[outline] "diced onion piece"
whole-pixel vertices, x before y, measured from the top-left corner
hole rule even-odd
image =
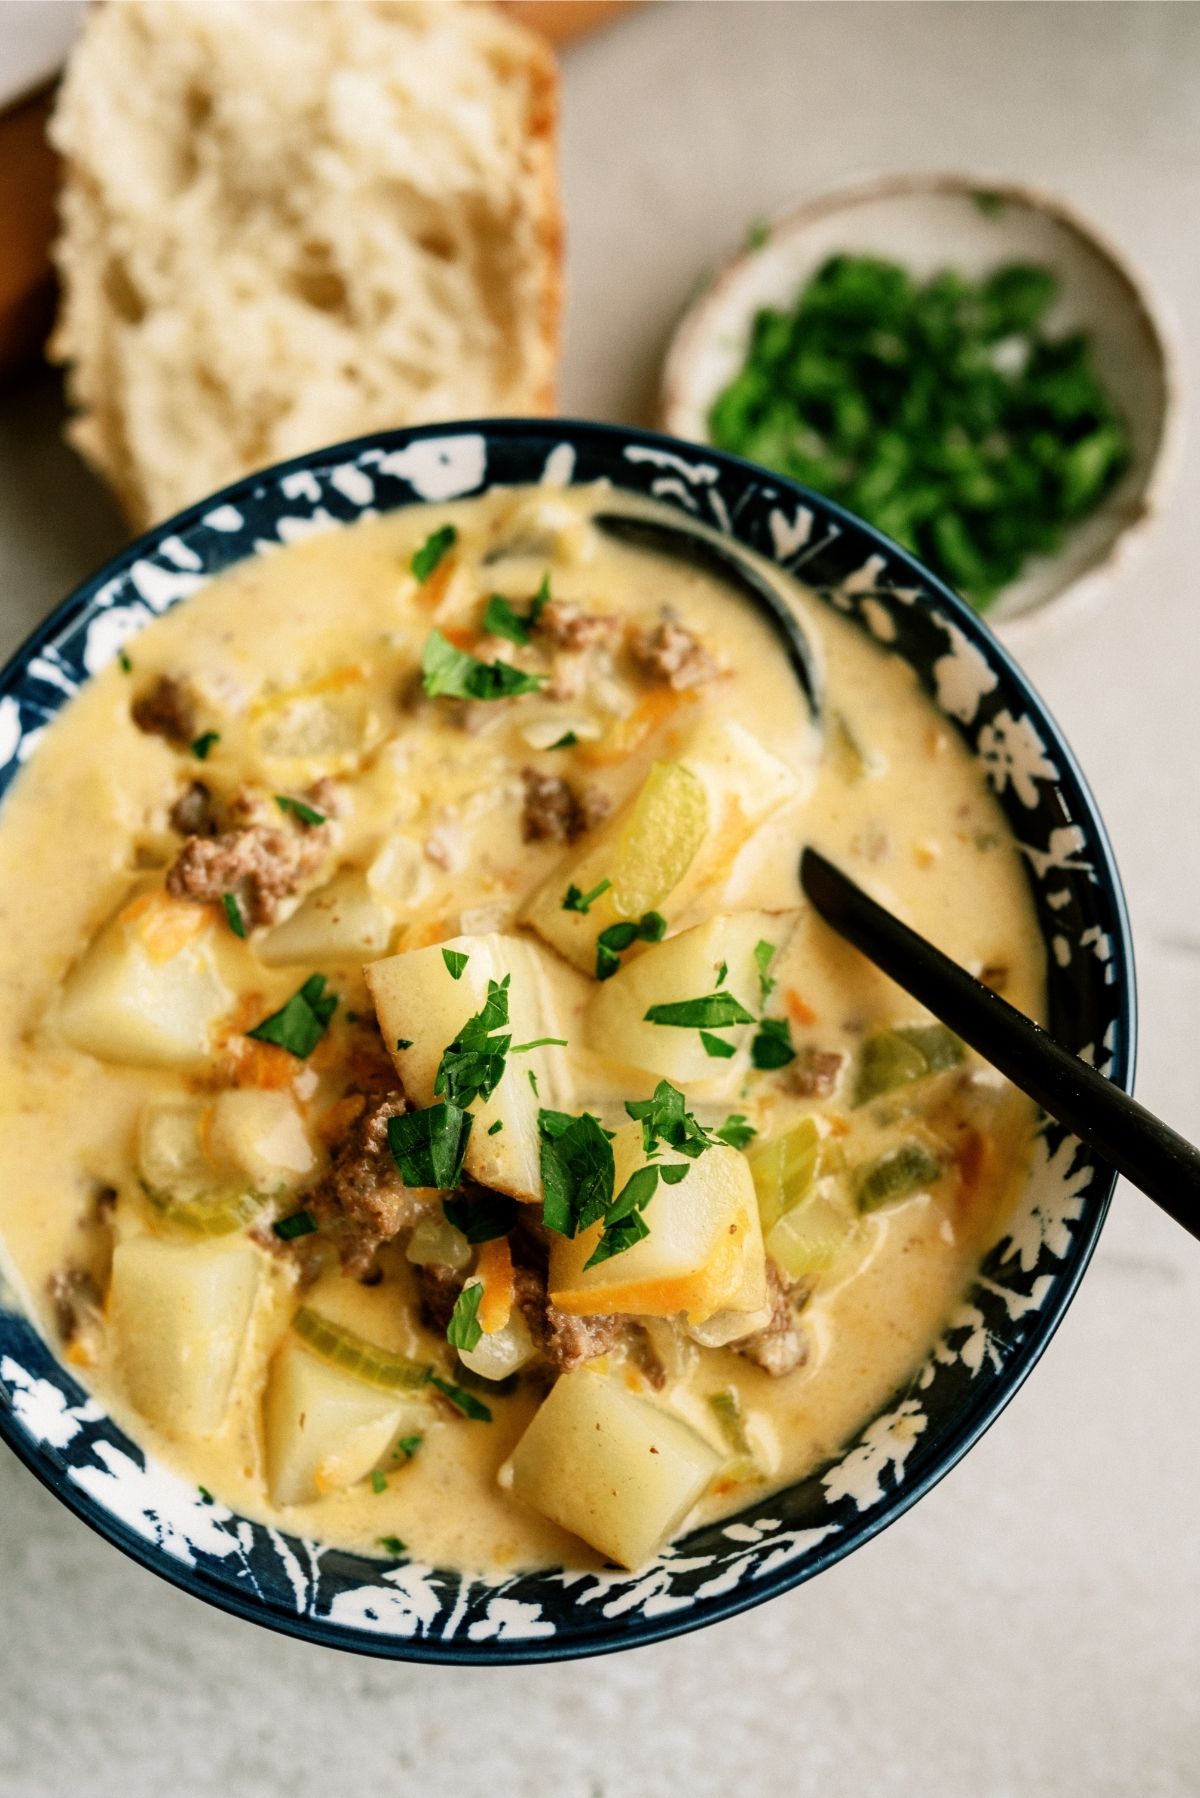
[[[292,1319],[292,1330],[316,1356],[358,1381],[385,1391],[414,1391],[427,1383],[429,1367],[403,1354],[371,1342],[344,1326],[306,1306],[301,1306]]]
[[[469,1265],[472,1253],[470,1244],[466,1236],[441,1215],[440,1206],[438,1211],[421,1218],[413,1228],[405,1253],[409,1262],[417,1266],[440,1265],[459,1272]]]
[[[208,909],[155,892],[142,895],[130,903],[100,932],[66,978],[57,1017],[58,1029],[73,1046],[108,1062],[191,1068],[210,1059],[213,1027],[228,1011],[234,998],[217,971],[214,959],[212,917]]]
[[[561,1376],[515,1448],[511,1461],[513,1495],[624,1567],[637,1568],[649,1560],[675,1533],[720,1466],[720,1456],[698,1433],[677,1417],[630,1391],[622,1381],[585,1367]]]
[[[220,1165],[242,1172],[255,1186],[268,1192],[293,1185],[314,1168],[316,1159],[296,1106],[288,1092],[270,1089],[244,1088],[222,1092],[213,1103],[207,1130],[207,1146],[211,1158]]]
[[[536,1350],[524,1318],[519,1309],[513,1308],[503,1328],[491,1333],[484,1333],[474,1349],[458,1349],[458,1358],[469,1370],[483,1378],[494,1381],[503,1380],[523,1367],[535,1355]]]
[[[139,1119],[136,1155],[139,1174],[146,1187],[186,1199],[211,1187],[214,1180],[213,1168],[203,1146],[201,1129],[206,1107],[197,1102],[185,1100],[149,1101],[142,1109]]]
[[[720,1310],[758,1311],[766,1301],[765,1259],[753,1182],[744,1156],[726,1145],[715,1145],[688,1164],[685,1179],[671,1186],[661,1181],[643,1214],[650,1233],[630,1248],[589,1268],[585,1266],[602,1234],[598,1223],[572,1239],[555,1235],[551,1249],[550,1286],[554,1304],[575,1315],[628,1314],[663,1318],[684,1311],[691,1322],[702,1322]],[[631,1175],[648,1164],[640,1124],[628,1124],[614,1135],[615,1190],[618,1194]],[[659,1157],[658,1165],[679,1159],[669,1153]]]
[[[264,1405],[264,1430],[268,1483],[272,1501],[278,1505],[306,1503],[352,1484],[370,1473],[408,1422],[424,1423],[425,1402],[410,1392],[374,1386],[309,1352],[299,1341],[287,1337],[272,1360]]]
[[[387,953],[395,921],[392,913],[373,896],[363,875],[349,869],[307,896],[291,916],[260,938],[256,945],[257,956],[268,966],[356,964]]]
[[[523,938],[491,934],[474,937],[460,936],[445,943],[402,953],[370,965],[365,972],[385,1041],[410,1100],[422,1108],[437,1102],[434,1086],[443,1053],[466,1022],[486,1002],[488,983],[508,977],[508,1032],[514,1046],[546,1037],[563,1038],[553,990],[536,946]],[[543,1047],[510,1056],[498,1085],[488,1099],[472,1103],[473,1123],[465,1157],[465,1171],[481,1184],[529,1201],[541,1197],[540,1146],[537,1121],[539,1106],[564,1107],[569,1101],[569,1085],[561,1048]],[[457,980],[447,967],[446,952],[467,958]],[[528,1078],[531,1071],[539,1082],[536,1094]]]
[[[398,834],[393,836],[384,844],[367,869],[366,878],[369,889],[385,904],[401,914],[422,902],[432,888],[431,865],[425,856],[420,843],[411,837]]]
[[[132,1402],[151,1422],[170,1434],[208,1436],[221,1427],[255,1298],[261,1257],[249,1243],[206,1244],[171,1241],[147,1235],[126,1238],[115,1246],[107,1312],[118,1359]]]
[[[531,719],[522,725],[519,733],[526,744],[535,751],[545,751],[554,748],[566,736],[572,736],[579,742],[595,741],[601,736],[601,725],[593,718],[577,713],[549,715]]]

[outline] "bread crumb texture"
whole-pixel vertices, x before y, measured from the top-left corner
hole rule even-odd
[[[552,406],[561,298],[561,224],[555,167],[557,80],[552,56],[539,39],[480,4],[375,0],[124,0],[92,9],[66,76],[50,133],[65,162],[57,251],[63,293],[51,354],[68,365],[72,441],[113,488],[132,523],[142,528],[253,469],[373,429],[458,417],[545,412]]]

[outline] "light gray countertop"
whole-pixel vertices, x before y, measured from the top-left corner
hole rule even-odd
[[[949,1478],[883,1537],[800,1591],[700,1635],[592,1664],[472,1672],[368,1663],[280,1639],[210,1611],[134,1567],[67,1515],[8,1454],[0,1451],[0,1792],[7,1798],[143,1798],[160,1791],[217,1798],[333,1798],[411,1792],[423,1798],[651,1798],[668,1793],[838,1798],[1183,1798],[1200,1790],[1200,1426],[1188,1394],[1200,1375],[1200,1248],[1123,1186],[1094,1264],[1057,1341],[1004,1418]],[[741,238],[748,220],[838,178],[874,169],[951,166],[1027,179],[1062,191],[1125,245],[1176,308],[1187,344],[1200,343],[1200,8],[1184,5],[802,5],[676,1],[627,20],[569,53],[565,82],[565,176],[570,228],[571,312],[563,407],[573,414],[648,419],[659,353],[699,269]],[[1200,729],[1198,438],[1191,439],[1172,508],[1106,606],[1070,635],[1033,643],[1022,659],[1076,748],[1114,839],[1133,915],[1143,1010],[1140,1095],[1184,1131],[1200,1138]],[[121,535],[105,501],[57,442],[57,398],[46,380],[0,396],[0,649],[9,648]]]

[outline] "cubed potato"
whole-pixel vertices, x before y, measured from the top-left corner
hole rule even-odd
[[[765,1257],[753,1181],[746,1161],[739,1151],[718,1143],[687,1164],[687,1175],[675,1186],[660,1182],[643,1215],[649,1234],[630,1248],[590,1268],[585,1266],[600,1237],[599,1223],[574,1238],[554,1237],[550,1262],[550,1289],[554,1304],[575,1315],[623,1314],[666,1317],[684,1313],[691,1323],[702,1323],[720,1310],[758,1311],[766,1299]],[[613,1139],[616,1193],[646,1162],[641,1124],[632,1123],[617,1131]],[[668,1151],[657,1159],[668,1165],[681,1159]]]
[[[690,1000],[714,992],[721,963],[727,964],[727,975],[720,990],[730,994],[756,1016],[760,1008],[759,980],[754,951],[759,940],[779,945],[787,929],[787,917],[760,911],[715,917],[631,958],[621,970],[594,990],[586,1016],[586,1038],[591,1050],[666,1078],[692,1092],[714,1099],[735,1091],[746,1071],[753,1024],[720,1028],[710,1033],[736,1050],[729,1060],[709,1055],[697,1028],[654,1024],[644,1019],[652,1005]]]
[[[760,822],[801,790],[796,772],[772,755],[742,726],[705,708],[672,763],[656,763],[639,793],[600,829],[589,833],[580,848],[560,862],[529,900],[522,918],[559,952],[589,974],[594,972],[596,939],[601,930],[620,919],[654,908],[671,921],[692,905],[707,887],[719,892],[741,846]],[[586,894],[606,878],[615,884],[583,913],[563,909],[563,897],[572,883]],[[622,898],[621,875],[627,863],[631,871],[626,898]]]
[[[58,1029],[72,1045],[105,1061],[143,1065],[189,1067],[204,1063],[212,1056],[212,1029],[229,1010],[234,998],[217,970],[214,957],[213,916],[209,909],[155,891],[138,895],[104,927],[66,977],[57,1016]]]
[[[363,1479],[378,1463],[407,1422],[421,1429],[428,1420],[428,1405],[412,1396],[375,1387],[321,1360],[289,1334],[273,1356],[264,1403],[264,1431],[269,1491],[276,1505],[304,1504]]]
[[[654,1556],[678,1529],[719,1468],[722,1457],[686,1423],[659,1406],[631,1392],[619,1379],[585,1366],[559,1378],[518,1443],[511,1458],[513,1495],[628,1569],[639,1567]]]
[[[175,1241],[142,1234],[121,1240],[114,1249],[107,1311],[120,1365],[133,1404],[155,1425],[174,1436],[207,1436],[221,1428],[255,1299],[260,1271],[260,1252],[243,1239],[219,1243]]]
[[[445,1049],[486,1000],[488,982],[509,975],[509,1030],[514,1044],[563,1035],[554,995],[537,947],[526,940],[498,934],[456,937],[449,942],[396,955],[368,966],[365,972],[384,1038],[408,1095],[420,1107],[435,1103],[434,1082]],[[490,1098],[471,1105],[475,1118],[465,1158],[466,1171],[482,1184],[527,1200],[541,1199],[539,1106],[564,1108],[569,1102],[568,1078],[562,1049],[549,1047],[509,1056],[503,1076]],[[443,950],[464,954],[468,960],[458,980],[448,970]],[[532,1070],[540,1088],[535,1095],[529,1079]],[[495,1135],[488,1132],[497,1121],[503,1126]]]
[[[268,1193],[294,1184],[313,1169],[316,1158],[295,1103],[288,1093],[270,1089],[243,1088],[220,1092],[212,1106],[207,1123],[206,1139],[209,1155],[218,1167],[244,1175],[257,1190]]]
[[[374,896],[361,872],[346,870],[307,896],[294,913],[256,942],[256,953],[267,966],[312,966],[357,964],[387,953],[395,921],[393,913]]]

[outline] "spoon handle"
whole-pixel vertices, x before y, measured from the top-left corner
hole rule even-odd
[[[800,864],[801,885],[816,910],[827,923],[1049,1113],[1143,1191],[1192,1235],[1200,1239],[1200,1151],[979,981],[873,899],[818,852],[806,846]]]

